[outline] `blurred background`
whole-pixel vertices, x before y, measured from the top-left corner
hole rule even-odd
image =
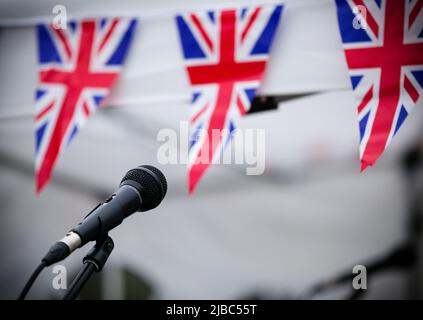
[[[423,169],[421,162],[423,143],[423,99],[419,100],[411,115],[376,165],[359,174],[359,135],[355,102],[341,45],[333,0],[281,1],[285,6],[257,103],[272,99],[277,102],[272,110],[246,115],[239,124],[243,128],[266,129],[266,170],[262,176],[247,176],[242,165],[213,165],[205,175],[194,194],[188,195],[186,165],[159,165],[157,158],[157,134],[161,128],[172,128],[179,132],[179,121],[188,119],[190,93],[174,19],[176,13],[184,10],[211,9],[224,6],[234,7],[275,1],[181,1],[171,0],[141,1],[62,1],[70,18],[110,16],[138,16],[140,20],[126,63],[106,107],[99,110],[90,119],[57,163],[51,182],[39,196],[35,194],[34,167],[34,93],[37,82],[37,55],[34,24],[51,19],[56,1],[1,0],[0,8],[0,299],[15,299],[32,271],[51,244],[116,189],[126,171],[140,164],[150,164],[162,169],[168,180],[168,193],[162,204],[153,211],[133,215],[111,233],[116,246],[103,272],[95,276],[83,291],[81,298],[102,299],[285,299],[306,298],[343,299],[352,296],[350,281],[332,288],[318,285],[345,273],[350,274],[354,265],[363,264],[368,267],[395,252],[395,259],[368,275],[368,288],[361,297],[365,299],[402,299],[423,297],[421,217],[422,213]],[[55,275],[50,267],[39,278],[28,297],[38,299],[60,299],[63,292],[52,289],[51,282]],[[63,262],[70,278],[77,272],[90,246],[85,246]]]

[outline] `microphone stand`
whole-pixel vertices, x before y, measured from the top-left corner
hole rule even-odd
[[[103,268],[109,256],[114,248],[114,243],[111,237],[105,234],[97,240],[95,245],[83,259],[83,266],[77,275],[72,282],[69,289],[64,296],[63,300],[75,300],[78,296],[81,291],[94,272],[100,272]]]

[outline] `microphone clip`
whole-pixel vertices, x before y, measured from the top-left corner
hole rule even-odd
[[[108,234],[104,234],[96,240],[96,242],[93,247],[83,259],[83,267],[72,282],[70,286],[63,299],[66,300],[73,300],[77,298],[80,292],[83,288],[94,272],[100,272],[103,268],[110,255],[114,248],[114,243],[112,239]]]
[[[100,272],[103,268],[107,260],[114,248],[114,243],[111,237],[106,234],[98,239],[93,247],[83,259],[84,264],[90,263],[94,265],[96,269],[96,272]]]

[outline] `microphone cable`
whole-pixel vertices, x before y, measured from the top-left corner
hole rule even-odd
[[[18,300],[24,300],[27,294],[31,288],[33,284],[37,278],[46,266],[48,264],[44,261],[42,261],[34,271],[31,276],[26,283],[18,298]]]

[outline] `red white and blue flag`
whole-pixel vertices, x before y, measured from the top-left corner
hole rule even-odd
[[[35,145],[36,156],[35,161],[36,183],[36,191],[40,192],[50,179],[53,168],[58,157],[64,150],[88,118],[100,105],[109,92],[121,69],[136,26],[136,20],[130,19],[93,19],[69,23],[65,29],[56,29],[52,25],[42,24],[37,27],[39,57],[39,81],[36,92]]]
[[[360,155],[362,170],[376,162],[397,132],[413,108],[421,99],[423,87],[423,0],[336,0],[339,25],[346,58],[349,69],[352,85],[357,101],[358,109],[360,136]]]
[[[189,192],[192,192],[207,169],[214,159],[219,156],[230,137],[238,119],[248,111],[264,73],[272,41],[279,22],[282,10],[282,5],[268,5],[260,7],[253,7],[230,10],[224,9],[205,12],[188,13],[177,16],[177,22],[184,59],[192,90],[192,105],[190,113],[190,133],[188,169],[189,173]],[[214,132],[218,132],[217,138]]]

